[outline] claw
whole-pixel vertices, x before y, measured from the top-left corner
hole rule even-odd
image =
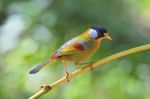
[[[68,79],[68,83],[70,81],[69,78],[70,75],[67,71],[66,73],[66,79]]]
[[[93,63],[95,62],[91,62],[91,64],[89,64],[90,68],[92,71],[93,73]]]

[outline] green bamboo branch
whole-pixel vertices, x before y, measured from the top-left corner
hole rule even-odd
[[[63,83],[71,79],[72,78],[76,77],[77,76],[82,73],[91,69],[91,65],[88,65],[84,67],[79,69],[80,70],[77,70],[74,72],[70,74],[68,78],[64,77],[59,80],[55,82],[50,85],[43,85],[39,91],[29,98],[30,99],[36,99],[43,95],[49,91],[59,86]],[[150,50],[150,44],[146,44],[148,45],[145,45],[129,49],[118,53],[107,57],[99,60],[100,61],[98,61],[94,63],[93,62],[92,68],[99,67],[97,66],[102,66],[104,64],[117,59],[131,54],[146,50]]]

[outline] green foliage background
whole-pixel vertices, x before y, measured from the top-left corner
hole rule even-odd
[[[150,43],[150,1],[148,0],[1,0],[0,3],[0,79],[0,99],[26,99],[38,90],[41,84],[45,83],[49,84],[64,76],[64,70],[61,62],[56,62],[45,68],[37,74],[33,75],[28,74],[28,71],[32,68],[50,57],[51,53],[57,49],[61,44],[84,31],[91,26],[97,24],[101,24],[107,28],[113,39],[112,41],[103,40],[99,50],[87,61],[93,61],[100,60],[101,58],[115,53],[124,50],[137,46]],[[41,99],[150,99],[150,51],[147,51],[131,55],[109,63],[100,68],[96,68],[93,72],[89,71],[73,79],[68,84],[67,82],[58,88],[55,89],[40,98]],[[77,67],[70,63],[67,69],[71,72],[81,67]]]

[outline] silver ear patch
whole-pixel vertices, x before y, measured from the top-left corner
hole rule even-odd
[[[90,29],[89,32],[90,37],[93,38],[97,38],[98,36],[98,34],[96,30],[92,29]]]

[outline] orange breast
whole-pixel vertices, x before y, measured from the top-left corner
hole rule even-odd
[[[98,50],[99,47],[102,40],[100,37],[99,39],[95,40],[94,46],[93,50],[94,52]]]
[[[71,61],[75,62],[79,62],[89,57],[97,51],[101,42],[101,39],[96,39],[98,40],[95,40],[93,49],[86,51],[84,51],[80,53],[75,53],[68,55],[66,55],[60,58],[62,59],[59,60]]]

